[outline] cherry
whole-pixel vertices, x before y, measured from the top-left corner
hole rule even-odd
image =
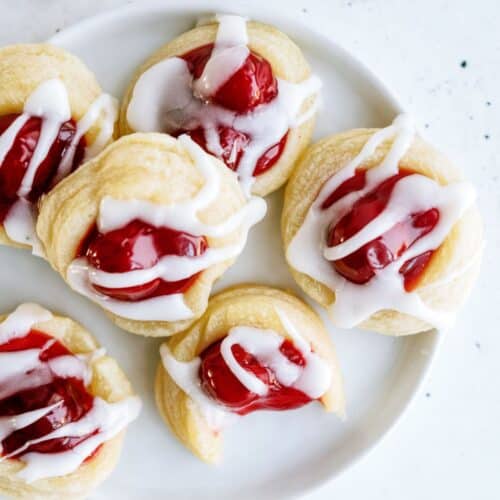
[[[85,256],[90,264],[97,269],[110,273],[119,273],[150,268],[157,264],[162,256],[171,255],[195,257],[204,253],[207,248],[206,238],[178,231],[165,227],[156,227],[135,218],[124,227],[103,234],[99,233],[96,227],[92,228],[82,242],[76,256]],[[152,297],[184,292],[193,284],[198,274],[185,279],[173,282],[168,282],[159,278],[140,285],[122,288],[110,288],[94,285],[96,290],[110,297],[124,301],[137,301]]]
[[[19,199],[17,194],[34,152],[39,139],[42,125],[42,119],[38,117],[31,117],[26,122],[17,135],[11,147],[0,165],[0,224],[4,220],[10,208]],[[71,119],[61,125],[58,136],[52,145],[47,155],[40,164],[36,172],[31,189],[27,196],[30,201],[36,202],[40,196],[51,188],[60,163],[76,132],[76,122]],[[72,166],[73,170],[77,168],[83,160],[85,148],[85,139],[82,137],[77,146]],[[14,114],[0,116],[0,135],[4,133],[11,124],[20,115]]]
[[[364,284],[374,277],[377,271],[384,268],[404,255],[405,251],[413,245],[416,241],[430,232],[437,225],[439,218],[439,211],[433,208],[426,211],[408,215],[404,220],[398,223],[381,236],[369,242],[353,253],[332,263],[337,272],[350,281],[359,284]],[[374,189],[355,202],[351,208],[334,227],[330,228],[327,237],[327,246],[335,246],[345,241],[357,233],[382,212],[389,201],[392,192],[397,182],[412,173],[408,171],[401,170],[398,174],[391,176]],[[399,272],[404,276],[404,286],[407,291],[413,290],[418,284],[419,279],[431,257],[433,252],[427,252],[414,258],[404,262]],[[366,175],[364,170],[358,170],[354,176],[347,180],[328,197],[323,204],[321,208],[327,208],[341,198],[354,191],[362,189],[365,185]]]
[[[201,355],[200,378],[202,387],[209,396],[236,413],[244,415],[254,411],[263,409],[278,410],[284,410],[296,408],[308,403],[312,400],[304,393],[291,387],[282,386],[277,380],[271,369],[260,364],[256,358],[247,352],[238,344],[232,347],[233,354],[237,362],[245,369],[257,377],[269,387],[267,396],[261,396],[248,390],[234,375],[225,362],[220,351],[220,340],[207,348]],[[305,366],[305,361],[302,355],[289,340],[284,340],[279,350],[292,362],[300,366]]]

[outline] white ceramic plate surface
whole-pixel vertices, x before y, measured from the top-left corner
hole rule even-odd
[[[288,413],[260,412],[247,416],[225,433],[225,461],[218,467],[204,465],[183,448],[167,430],[156,411],[153,395],[153,380],[158,358],[159,340],[146,339],[123,332],[112,324],[98,307],[70,290],[45,262],[24,251],[0,247],[0,311],[7,311],[24,301],[34,301],[75,319],[87,327],[121,364],[145,404],[142,414],[129,430],[120,464],[112,476],[92,498],[163,499],[211,498],[224,499],[281,498],[299,494],[338,474],[372,448],[400,417],[416,392],[437,348],[438,338],[435,332],[399,339],[358,331],[344,331],[333,328],[323,314],[336,346],[344,377],[347,400],[347,418],[345,422],[324,412],[317,403]],[[135,68],[156,48],[193,26],[198,17],[225,9],[223,3],[191,2],[187,8],[170,5],[124,8],[86,20],[56,35],[51,41],[79,55],[96,74],[104,89],[120,97]],[[339,46],[292,20],[247,7],[236,11],[248,17],[273,24],[285,32],[302,48],[314,71],[324,81],[322,103],[314,139],[349,128],[387,125],[402,108],[376,77]],[[279,230],[282,191],[268,197],[269,211],[266,219],[251,231],[247,247],[234,266],[217,285],[217,290],[241,282],[257,282],[297,290],[284,261]]]

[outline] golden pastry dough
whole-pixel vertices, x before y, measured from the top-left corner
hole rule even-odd
[[[21,460],[8,459],[0,462],[0,493],[10,497],[34,500],[58,500],[64,498],[78,499],[85,498],[102,482],[109,476],[117,464],[121,451],[125,430],[116,436],[103,444],[92,458],[83,464],[74,472],[64,476],[42,479],[28,483],[16,477],[16,473],[20,471],[24,466]],[[118,402],[134,394],[130,383],[115,360],[107,356],[102,356],[91,362],[92,376],[91,382],[87,389],[93,396],[101,398],[110,403]],[[96,350],[100,346],[92,335],[79,324],[69,318],[53,315],[51,320],[35,324],[32,328],[45,333],[57,339],[74,354],[85,354]],[[7,315],[0,315],[0,322],[4,321]]]
[[[311,76],[310,68],[299,47],[287,36],[272,26],[254,21],[248,21],[247,28],[249,42],[248,46],[251,51],[267,60],[271,65],[274,76],[292,83],[301,83]],[[208,24],[204,24],[184,33],[159,49],[138,69],[126,91],[121,105],[119,121],[119,135],[129,134],[133,131],[127,121],[127,111],[137,80],[149,68],[165,59],[176,56],[180,56],[204,45],[214,42],[218,28],[218,23],[214,20]],[[260,196],[264,196],[278,189],[286,182],[290,175],[297,159],[310,142],[314,125],[314,115],[299,126],[289,130],[285,148],[277,162],[268,170],[255,178],[255,182],[252,187],[252,193]],[[315,95],[304,101],[302,112],[305,113],[314,105]]]
[[[302,337],[311,344],[313,351],[329,364],[332,372],[331,386],[320,400],[325,410],[344,416],[344,398],[341,375],[332,342],[319,316],[306,304],[290,293],[264,286],[254,285],[242,285],[222,292],[212,298],[205,313],[191,328],[167,341],[168,346],[173,356],[180,361],[191,361],[211,345],[225,336],[230,329],[237,326],[247,326],[273,330],[283,336],[288,337],[275,308],[279,307],[297,327]],[[216,433],[208,426],[197,405],[173,380],[160,362],[156,375],[155,392],[158,409],[165,422],[180,441],[197,456],[208,463],[215,463],[220,460],[222,452],[222,436],[220,432]]]
[[[427,305],[437,310],[456,311],[467,297],[478,274],[483,246],[482,223],[477,206],[473,205],[454,226],[443,243],[435,252],[419,282],[417,292]],[[295,235],[303,223],[307,213],[325,182],[355,158],[367,141],[379,129],[356,129],[328,137],[312,145],[301,159],[286,188],[282,220],[282,235],[285,253]],[[460,172],[441,154],[417,136],[399,163],[399,168],[416,172],[435,180],[442,186],[462,179]],[[431,326],[420,319],[392,310],[381,310],[357,326],[388,335],[408,335],[428,330]],[[309,276],[298,271],[288,262],[295,280],[307,294],[324,307],[328,307],[336,300],[332,290]],[[377,166],[386,155],[393,141],[389,140],[382,143],[368,161],[362,163],[362,167],[367,169]],[[442,280],[451,275],[451,280]]]
[[[72,118],[76,121],[83,117],[91,104],[101,95],[102,91],[93,74],[80,59],[60,48],[49,44],[19,44],[0,48],[0,116],[22,113],[25,101],[36,89],[43,82],[52,79],[60,79],[66,88],[68,95]],[[98,118],[85,135],[86,144],[91,146],[100,131],[102,121]],[[0,244],[4,244],[19,247],[28,247],[11,240],[0,223]]]
[[[193,159],[179,141],[165,134],[134,134],[122,137],[57,185],[50,193],[41,200],[37,229],[37,233],[44,247],[47,259],[55,270],[67,280],[68,267],[75,258],[80,243],[95,223],[101,200],[106,196],[121,200],[138,199],[161,205],[173,205],[193,198],[203,185],[204,180]],[[190,319],[172,322],[162,321],[141,321],[129,319],[109,313],[112,320],[123,329],[146,336],[166,336],[174,334],[186,328],[204,313],[213,282],[233,263],[233,258],[210,266],[201,272],[195,282],[184,294],[184,301],[195,315]],[[218,160],[209,155],[205,155],[215,166],[220,178],[220,191],[216,199],[198,215],[201,222],[212,225],[223,222],[245,205],[246,201],[235,175]],[[239,229],[224,237],[207,237],[209,248],[216,248],[237,242],[241,233]]]

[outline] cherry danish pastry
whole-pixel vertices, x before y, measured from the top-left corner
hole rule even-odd
[[[150,133],[124,136],[55,187],[42,201],[37,227],[38,235],[45,248],[48,261],[59,272],[72,288],[103,307],[118,325],[131,332],[152,336],[167,336],[186,328],[205,310],[213,282],[231,265],[244,248],[250,227],[264,216],[267,206],[262,198],[245,198],[235,176],[220,161],[206,153],[186,134],[177,139],[166,135]]]
[[[138,71],[127,91],[121,108],[120,125],[121,135],[133,132],[166,132],[175,136],[186,133],[206,151],[216,156],[237,173],[245,192],[263,196],[279,188],[288,178],[296,160],[307,145],[311,137],[317,92],[321,86],[318,78],[310,74],[309,67],[300,50],[287,36],[270,26],[255,22],[248,22],[242,17],[231,15],[220,15],[171,41],[150,57]]]
[[[344,401],[341,376],[330,337],[316,313],[296,297],[282,291],[262,286],[253,285],[229,289],[212,298],[204,315],[188,330],[164,343],[160,349],[162,361],[158,369],[156,381],[156,399],[159,410],[165,421],[181,442],[197,456],[206,462],[217,462],[221,456],[222,439],[221,432],[225,426],[239,417],[258,410],[273,410],[282,411],[298,408],[316,400],[320,401],[325,409],[343,415]]]
[[[119,457],[125,428],[139,413],[141,405],[139,398],[134,396],[129,382],[115,361],[106,355],[89,333],[72,320],[54,315],[36,304],[24,304],[8,315],[0,316],[0,493],[10,497],[35,498],[84,498],[111,473]]]
[[[468,294],[478,273],[482,251],[482,224],[475,202],[475,190],[447,160],[416,135],[409,116],[401,115],[389,127],[377,130],[359,129],[329,137],[312,146],[300,162],[287,187],[282,218],[282,232],[287,261],[298,284],[313,298],[328,309],[334,322],[346,329],[357,326],[392,335],[419,333],[432,327],[445,328],[453,321],[456,312]]]
[[[17,45],[0,48],[0,243],[18,246],[31,246],[36,254],[42,253],[34,231],[39,198],[87,159],[98,153],[112,139],[117,113],[117,104],[111,96],[103,94],[92,73],[79,59],[59,48],[44,44],[34,45]]]

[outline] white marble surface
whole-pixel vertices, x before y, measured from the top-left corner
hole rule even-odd
[[[425,128],[430,139],[459,163],[479,188],[479,201],[486,223],[487,247],[482,276],[466,310],[461,314],[457,328],[447,336],[441,353],[423,390],[406,416],[374,452],[335,481],[322,487],[307,497],[312,500],[332,498],[346,499],[397,500],[436,499],[440,498],[495,500],[500,498],[500,337],[494,325],[500,323],[500,268],[498,264],[500,243],[500,224],[499,166],[496,154],[500,148],[500,3],[496,0],[421,0],[417,2],[406,0],[287,0],[282,2],[284,8],[312,27],[335,39],[366,63],[398,94],[403,102]],[[16,42],[39,41],[79,19],[110,8],[132,2],[121,0],[0,0],[0,45]],[[269,3],[264,0],[252,0],[252,4]]]

